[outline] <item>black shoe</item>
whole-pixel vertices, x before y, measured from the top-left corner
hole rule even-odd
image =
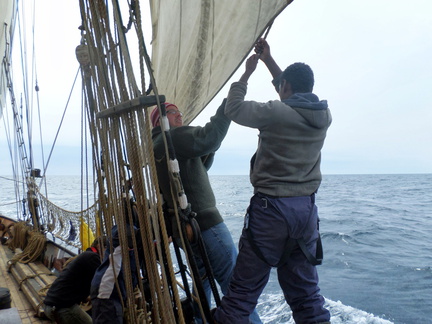
[[[212,319],[214,324],[218,324],[217,323],[214,319],[215,311],[216,313],[217,308],[214,308],[210,310],[211,318]]]

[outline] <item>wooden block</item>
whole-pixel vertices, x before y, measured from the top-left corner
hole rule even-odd
[[[31,288],[28,285],[28,283],[24,282],[21,285],[21,290],[27,299],[34,311],[36,312],[37,316],[41,316],[41,308],[40,306],[42,302],[42,299],[37,295],[35,295]],[[17,278],[20,278],[19,274],[16,268],[12,266],[11,271],[12,275],[18,280]]]
[[[11,307],[17,309],[20,319],[15,319],[17,320],[11,323],[34,324],[51,324],[52,322],[46,319],[40,317],[36,317],[34,308],[28,300],[24,292],[20,290],[17,279],[15,279],[13,273],[8,272],[8,267],[7,263],[15,254],[10,250],[8,246],[2,245],[0,243],[0,287],[6,287],[10,290],[11,298]],[[0,314],[0,324],[6,323],[3,318]],[[39,311],[39,316],[43,315],[43,311]],[[17,275],[16,270],[14,275]]]
[[[41,289],[46,287],[46,285],[38,275],[33,271],[29,265],[29,264],[16,263],[14,266],[20,274],[22,279],[26,282],[28,282],[28,286],[34,289],[34,294],[38,294]]]
[[[31,268],[33,272],[37,274],[38,276],[44,283],[46,285],[52,284],[56,279],[57,277],[50,271],[48,269],[45,265],[38,261],[33,263],[29,263],[29,267]]]

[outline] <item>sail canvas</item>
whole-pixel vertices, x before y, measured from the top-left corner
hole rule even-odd
[[[253,47],[256,41],[279,13],[289,4],[292,0],[276,1],[248,0],[242,1],[221,0],[215,1],[204,0],[185,1],[167,0],[169,1],[151,1],[151,9],[153,30],[152,51],[152,62],[156,80],[158,92],[165,95],[168,102],[173,102],[185,112],[184,121],[188,125],[205,107],[223,86],[245,58]]]

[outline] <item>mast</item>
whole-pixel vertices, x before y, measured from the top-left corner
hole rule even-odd
[[[7,82],[10,96],[13,116],[15,133],[15,137],[18,148],[19,159],[22,173],[26,181],[27,187],[27,197],[28,209],[30,213],[32,221],[33,229],[40,230],[39,209],[39,203],[36,194],[36,188],[35,177],[40,177],[40,169],[32,169],[31,161],[28,157],[27,150],[24,138],[24,127],[21,115],[18,110],[17,103],[15,96],[10,68],[11,64],[7,57],[3,57],[3,70],[5,78]],[[23,213],[25,213],[25,209],[23,205]],[[23,202],[25,203],[25,197]]]

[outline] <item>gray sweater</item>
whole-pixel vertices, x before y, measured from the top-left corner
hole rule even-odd
[[[278,100],[262,103],[244,100],[247,90],[247,84],[243,82],[234,82],[230,88],[225,109],[226,116],[235,122],[241,125],[259,129],[259,141],[257,150],[251,161],[250,179],[255,191],[272,196],[281,197],[301,196],[310,195],[318,190],[322,178],[320,169],[321,153],[327,130],[331,123],[332,118],[326,101],[320,101],[317,96],[312,93],[295,94],[282,102]]]

